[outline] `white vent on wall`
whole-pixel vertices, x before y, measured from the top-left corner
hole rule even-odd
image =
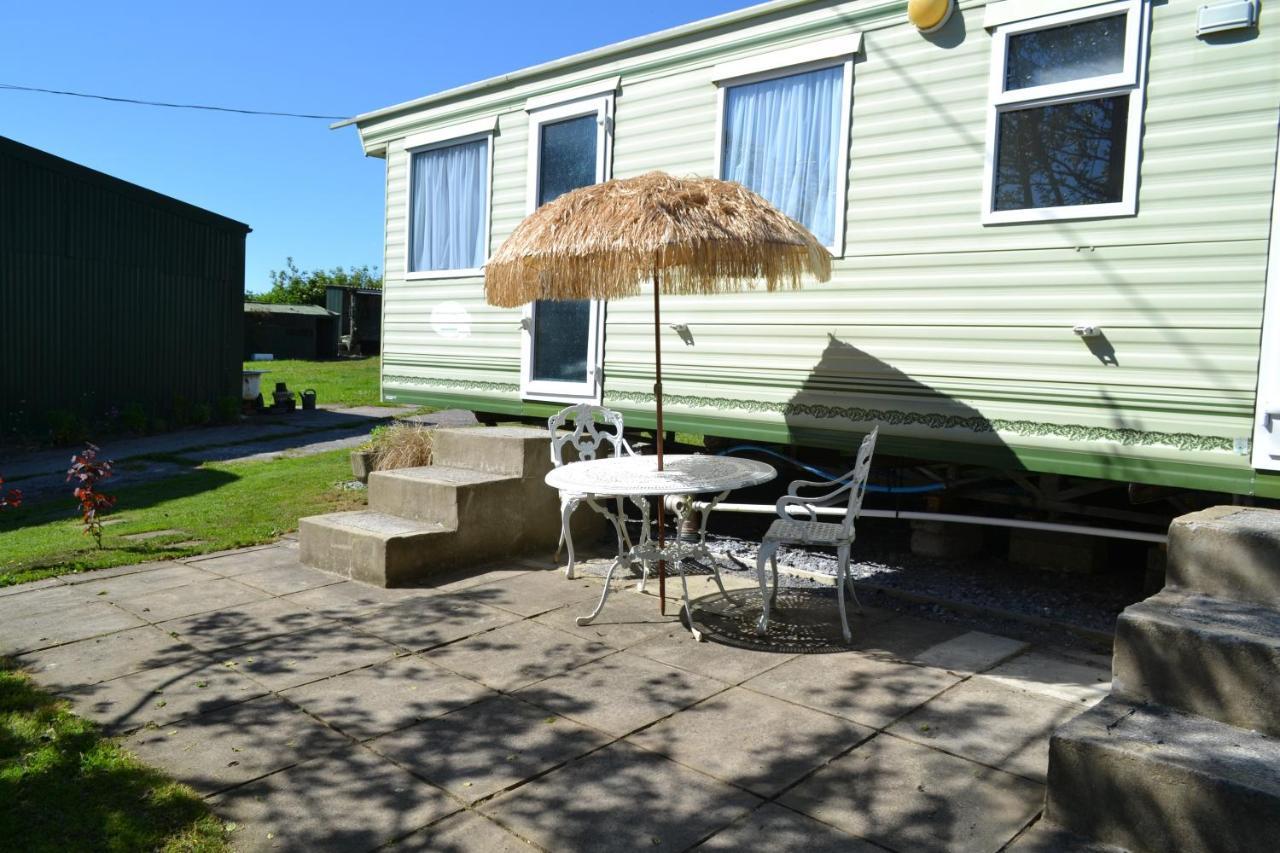
[[[1203,6],[1199,8],[1197,23],[1197,37],[1253,27],[1257,25],[1258,0],[1229,0],[1229,2]]]

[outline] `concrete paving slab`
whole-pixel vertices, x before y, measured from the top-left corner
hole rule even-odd
[[[561,573],[551,570],[531,571],[509,578],[470,587],[456,594],[458,598],[475,601],[512,612],[525,617],[530,617],[569,605],[598,599],[601,590],[598,584],[582,579],[568,580]]]
[[[122,597],[107,597],[115,605],[151,622],[162,622],[191,615],[219,610],[267,599],[267,594],[229,579],[216,578],[207,581],[152,592]]]
[[[855,632],[850,648],[878,659],[922,663],[921,655],[956,640],[969,631],[963,625],[933,621],[905,615],[897,615],[890,619],[882,620],[860,632]]]
[[[489,565],[446,572],[423,579],[415,588],[419,592],[431,591],[440,594],[450,594],[474,587],[511,579],[534,570],[541,570],[542,567],[533,565],[519,559],[509,559],[495,565]]]
[[[399,653],[396,648],[375,638],[346,631],[337,631],[323,627],[280,636],[260,642],[214,652],[214,656],[228,666],[273,690],[278,691],[387,660]]]
[[[67,584],[76,585],[105,580],[111,578],[175,567],[176,563],[168,561],[155,561],[144,563],[112,567],[68,574],[58,576],[58,580]]]
[[[641,657],[621,652],[583,665],[520,690],[517,696],[575,721],[617,736],[622,736],[723,690],[725,685],[718,681]]]
[[[532,853],[538,849],[511,834],[494,822],[474,812],[463,812],[432,825],[389,847],[390,853],[472,853]]]
[[[54,583],[42,588],[0,598],[0,622],[5,622],[33,617],[42,614],[58,611],[67,607],[85,604],[95,601],[94,597],[85,593],[81,588],[58,583]]]
[[[686,628],[677,623],[658,636],[630,647],[628,651],[674,666],[714,678],[728,684],[737,684],[794,658],[794,654],[743,649],[714,642],[697,643]]]
[[[880,728],[907,714],[959,680],[957,676],[943,670],[875,659],[856,654],[800,656],[745,683],[745,687],[782,699],[841,716],[870,727]]]
[[[268,598],[209,612],[166,621],[158,626],[165,631],[175,633],[196,648],[208,652],[231,648],[281,635],[328,625],[338,630],[338,624],[313,611],[291,603],[288,599]]]
[[[240,573],[234,576],[235,581],[277,596],[286,595],[341,582],[341,579],[330,573],[304,566],[300,564],[292,566],[277,566]]]
[[[425,650],[517,621],[519,617],[509,612],[451,595],[441,595],[409,600],[358,618],[352,623],[358,630],[412,651]]]
[[[1029,648],[1029,644],[1023,641],[977,631],[970,631],[925,649],[913,657],[914,662],[947,670],[955,673],[967,675],[986,670]]]
[[[0,599],[10,596],[63,585],[67,582],[65,579],[72,576],[47,577],[40,580],[0,587]]]
[[[298,550],[272,545],[245,551],[236,551],[220,556],[199,559],[194,565],[205,571],[226,577],[234,577],[238,575],[277,568],[299,567]]]
[[[505,789],[600,746],[608,740],[606,736],[518,700],[498,696],[370,741],[368,746],[469,803]]]
[[[209,803],[221,819],[238,825],[228,838],[236,851],[324,850],[330,853],[363,853],[459,810],[461,806],[437,788],[420,781],[386,759],[360,747],[352,747],[312,761],[308,761],[217,796]]]
[[[1044,786],[882,733],[821,770],[782,797],[780,803],[889,848],[924,853],[935,851],[997,851],[1024,828],[1042,807]]]
[[[512,691],[615,652],[610,647],[580,638],[528,621],[520,621],[427,652],[423,655],[430,661],[497,690]]]
[[[765,849],[779,853],[884,853],[882,848],[833,827],[772,803],[768,803],[716,834],[694,850],[709,853],[716,851],[739,851]]]
[[[804,708],[741,688],[732,688],[628,737],[630,743],[662,754],[723,781],[730,782],[765,797],[772,796],[820,766],[875,734],[875,730],[838,717]]]
[[[1010,844],[1002,853],[1129,853],[1121,848],[1089,841],[1046,822],[1043,817]]]
[[[602,749],[481,806],[481,811],[549,850],[624,850],[681,851],[733,821],[760,803],[756,797],[621,741]]]
[[[267,692],[261,686],[202,655],[197,654],[172,664],[145,670],[93,685],[83,685],[63,692],[79,715],[95,721],[110,733],[117,734],[135,730],[147,725],[162,725],[255,698]]]
[[[189,657],[196,651],[193,647],[168,635],[164,630],[150,626],[144,626],[30,653],[17,658],[18,663],[45,688],[57,691],[98,683],[149,668],[169,665]]]
[[[669,630],[681,628],[678,615],[672,607],[665,616],[660,614],[655,598],[636,594],[627,588],[612,591],[603,611],[590,625],[577,626],[576,617],[589,614],[593,604],[590,598],[578,606],[560,608],[534,617],[537,623],[568,632],[584,639],[600,642],[618,649],[625,649],[647,640],[666,635]],[[592,593],[598,595],[601,587],[595,586]]]
[[[496,694],[484,686],[413,656],[407,656],[284,691],[282,695],[303,707],[308,712],[351,737],[364,740],[428,719],[439,716]]]
[[[989,680],[971,679],[948,690],[887,729],[890,733],[1044,783],[1047,769],[1049,737],[1057,727],[1067,722],[1081,710],[1056,700],[1011,688]]]
[[[100,596],[109,600],[156,592],[200,582],[218,579],[216,575],[182,563],[170,563],[162,567],[146,571],[130,572],[114,576],[95,576],[76,587],[89,596]]]
[[[124,739],[123,745],[145,762],[162,770],[206,796],[216,793],[303,761],[313,759],[350,746],[352,742],[317,722],[296,707],[275,696],[266,696],[169,725],[145,728]]]
[[[85,603],[74,603],[57,610],[40,612],[24,617],[0,619],[0,655],[14,656],[19,654],[142,626],[145,622],[132,614],[103,601],[89,601]]]
[[[340,619],[358,619],[374,610],[393,605],[427,598],[427,594],[417,590],[380,588],[354,581],[343,581],[331,585],[313,588],[306,591],[285,596],[282,600],[305,607],[329,618]]]
[[[991,679],[1006,686],[1073,704],[1082,710],[1095,704],[1109,693],[1111,686],[1111,668],[1091,664],[1078,659],[1050,652],[1036,650],[1014,658],[979,677]]]

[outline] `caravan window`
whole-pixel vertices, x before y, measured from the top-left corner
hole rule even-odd
[[[1142,0],[1131,0],[1002,26],[995,32],[988,134],[984,221],[992,223],[1134,214],[1136,210],[1137,171],[1143,82],[1140,55],[1145,20]]]
[[[489,237],[489,180],[491,157],[491,131],[437,141],[407,148],[409,173],[406,252],[407,258],[406,273],[411,277],[477,274],[487,258]]]
[[[852,62],[844,56],[834,62],[784,69],[721,83],[719,174],[722,179],[736,181],[759,193],[782,211],[808,228],[820,241],[838,255],[843,251],[847,148]]]

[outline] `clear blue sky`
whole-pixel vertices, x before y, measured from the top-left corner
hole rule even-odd
[[[562,56],[749,5],[755,0],[651,0],[606,4],[554,0],[442,2],[244,2],[233,0],[199,4],[129,1],[6,3],[0,10],[0,83],[160,100],[319,114],[352,115]],[[362,156],[354,128],[333,131],[322,121],[166,109],[0,90],[0,134],[250,224],[246,272],[247,289],[265,290],[268,271],[282,267],[288,255],[302,268],[381,264],[382,160]]]

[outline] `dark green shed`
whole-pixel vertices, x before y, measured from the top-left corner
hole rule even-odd
[[[183,414],[217,411],[219,401],[240,395],[246,225],[0,136],[0,430],[39,434],[52,421],[73,417],[91,425],[139,408],[151,419],[182,420]]]
[[[244,306],[244,359],[249,360],[256,354],[267,354],[276,359],[319,359],[336,357],[338,348],[337,315],[320,306],[308,305],[274,304],[246,302]]]

